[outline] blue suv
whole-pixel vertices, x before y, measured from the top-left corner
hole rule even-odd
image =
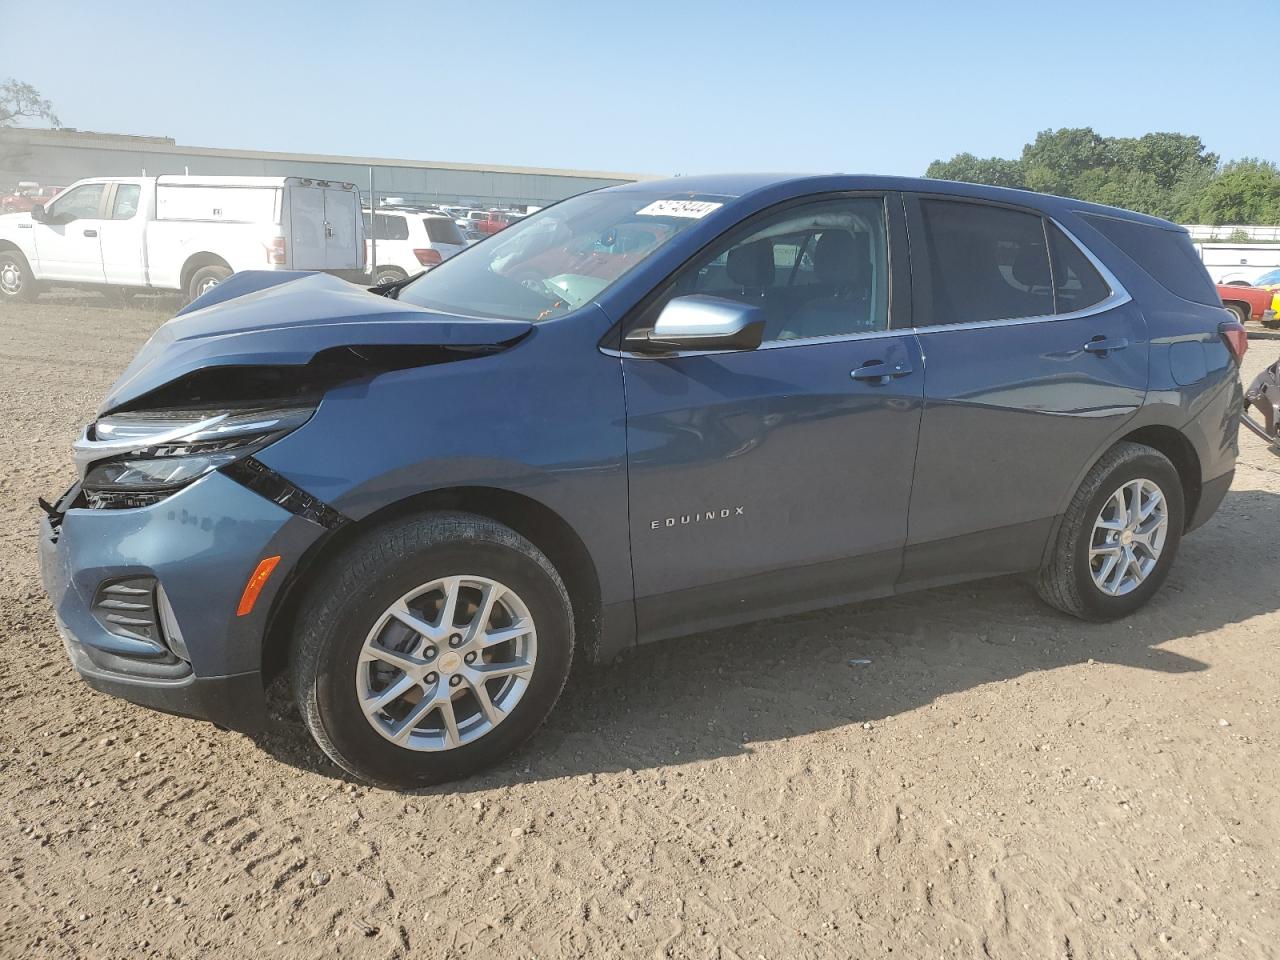
[[[43,573],[73,665],[94,689],[252,734],[265,723],[264,682],[286,670],[304,721],[325,752],[350,773],[376,784],[412,787],[465,775],[512,751],[550,713],[575,659],[602,660],[642,642],[975,578],[1031,571],[1049,605],[1089,621],[1123,617],[1147,602],[1165,579],[1181,538],[1215,512],[1234,475],[1244,331],[1229,319],[1183,228],[1151,217],[1062,198],[940,181],[874,177],[738,175],[637,183],[584,194],[545,209],[417,277],[366,290],[325,275],[240,273],[200,297],[154,335],[119,379],[74,450],[81,479],[47,511],[41,533]]]

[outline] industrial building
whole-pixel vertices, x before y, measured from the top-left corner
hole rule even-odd
[[[367,197],[372,173],[374,194],[379,198],[393,197],[408,202],[452,203],[483,208],[541,206],[587,190],[644,179],[648,175],[347,156],[301,154],[178,145],[172,138],[96,133],[63,128],[58,130],[0,128],[0,191],[20,181],[62,186],[84,177],[176,174],[207,175],[297,176],[356,183]]]

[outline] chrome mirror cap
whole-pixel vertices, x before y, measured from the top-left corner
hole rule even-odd
[[[760,346],[764,331],[763,310],[758,306],[706,295],[690,295],[674,298],[665,305],[653,327],[643,339],[650,347],[666,351],[705,350],[753,350]]]

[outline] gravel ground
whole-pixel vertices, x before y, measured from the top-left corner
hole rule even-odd
[[[700,957],[1274,958],[1280,938],[1280,733],[1279,462],[1248,435],[1234,486],[1216,519],[1188,540],[1163,592],[1149,608],[1123,623],[1089,626],[1050,612],[1021,580],[966,585],[662,644],[575,678],[548,726],[508,764],[452,788],[402,795],[351,784],[308,742],[284,690],[274,692],[272,731],[258,741],[93,694],[72,674],[36,575],[34,498],[59,493],[71,479],[68,443],[121,368],[175,304],[145,300],[126,311],[89,295],[0,310],[0,887],[2,957]],[[1246,375],[1277,357],[1280,340],[1253,340]]]

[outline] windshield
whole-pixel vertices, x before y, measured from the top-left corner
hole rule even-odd
[[[1254,285],[1262,286],[1263,285],[1280,284],[1280,270],[1274,270],[1266,273],[1254,281]]]
[[[444,312],[539,321],[559,316],[587,303],[681,232],[722,205],[725,198],[670,197],[636,191],[600,192],[579,195],[514,223],[488,241],[460,253],[408,285],[398,295],[402,301]]]

